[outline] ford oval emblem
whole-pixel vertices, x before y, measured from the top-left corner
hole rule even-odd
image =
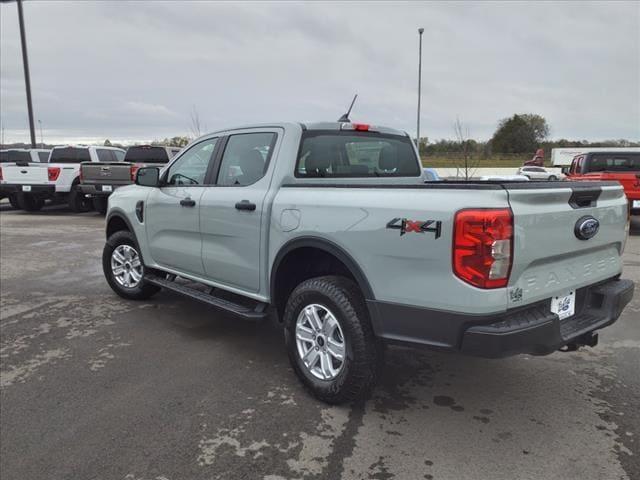
[[[576,237],[581,240],[587,240],[593,237],[597,234],[600,225],[598,220],[591,216],[584,216],[577,221],[575,225],[574,232]]]

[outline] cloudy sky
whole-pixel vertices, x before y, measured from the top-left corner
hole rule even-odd
[[[335,120],[343,113],[354,93],[360,94],[351,119],[398,127],[415,134],[417,89],[418,27],[424,26],[422,135],[433,139],[454,137],[452,124],[459,116],[475,139],[489,139],[500,119],[516,113],[538,113],[548,118],[552,138],[640,140],[640,2],[553,3],[399,3],[225,3],[153,1],[139,2],[111,1],[42,2],[33,0],[24,3],[35,117],[42,121],[45,142],[105,140],[142,141],[189,133],[190,111],[195,106],[207,131],[251,122]],[[0,4],[0,117],[6,141],[29,141],[16,3]]]

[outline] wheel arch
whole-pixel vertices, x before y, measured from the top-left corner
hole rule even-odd
[[[371,286],[362,270],[353,257],[340,246],[329,240],[317,237],[300,237],[284,244],[278,252],[273,262],[270,277],[270,301],[282,315],[289,294],[300,282],[317,275],[324,275],[334,273],[342,274],[352,278],[359,286],[366,300],[375,300]],[[299,265],[294,261],[301,256],[309,259],[308,255],[318,255],[319,259],[325,262],[326,271],[319,265],[312,265],[308,270],[295,269],[296,278],[287,280],[288,274],[292,273],[292,269]]]
[[[126,230],[133,234],[135,238],[135,232],[130,222],[126,217],[126,216],[117,211],[110,213],[107,217],[106,221],[106,225],[105,234],[107,239],[112,235],[118,231]]]

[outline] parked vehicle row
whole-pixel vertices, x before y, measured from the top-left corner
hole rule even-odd
[[[94,162],[109,161],[118,159],[123,161],[125,150],[113,147],[79,146],[61,146],[52,148],[49,156],[48,163],[34,163],[10,165],[3,167],[3,175],[4,183],[0,185],[0,190],[8,196],[14,194],[20,208],[27,211],[37,211],[43,207],[46,200],[68,203],[70,209],[76,213],[91,210],[91,201],[80,190],[80,164],[85,161]]]
[[[384,343],[398,343],[487,357],[501,357],[522,353],[540,355],[597,344],[597,331],[615,322],[633,295],[634,283],[620,278],[628,222],[627,201],[619,182],[463,181],[427,182],[413,141],[405,132],[383,127],[343,122],[310,124],[285,123],[225,130],[200,137],[162,168],[146,166],[137,170],[135,185],[118,188],[109,199],[102,264],[107,282],[120,297],[142,301],[164,289],[198,300],[239,317],[254,320],[273,315],[281,321],[290,362],[301,382],[318,398],[329,403],[342,403],[361,397],[373,388],[382,363]]]

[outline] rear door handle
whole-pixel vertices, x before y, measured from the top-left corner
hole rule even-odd
[[[194,207],[196,204],[195,200],[194,200],[190,198],[185,198],[180,201],[180,205],[186,207]]]
[[[235,208],[239,210],[253,211],[256,210],[256,204],[253,203],[247,200],[243,200],[235,204]]]

